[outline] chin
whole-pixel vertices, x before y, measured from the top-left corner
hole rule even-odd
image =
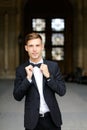
[[[38,59],[40,57],[33,57],[33,59]]]

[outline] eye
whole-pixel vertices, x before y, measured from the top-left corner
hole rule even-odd
[[[40,44],[36,45],[38,47],[41,45],[38,45]]]
[[[36,44],[37,48],[38,47],[42,45],[39,43]]]
[[[32,47],[34,45],[29,44],[31,45],[28,45],[28,47]]]

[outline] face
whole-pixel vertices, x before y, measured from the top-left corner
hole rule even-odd
[[[42,52],[44,48],[44,46],[42,42],[38,37],[37,39],[33,39],[28,41],[27,44],[26,46],[25,44],[25,50],[27,51],[31,61],[36,62],[38,62],[42,57]]]

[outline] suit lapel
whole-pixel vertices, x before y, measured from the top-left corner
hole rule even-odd
[[[32,80],[35,87],[37,88],[37,85],[35,80],[34,73],[32,76]]]
[[[43,76],[43,88],[44,90],[46,80],[45,76]],[[47,64],[46,60],[43,60],[43,63],[47,65]]]
[[[37,85],[35,80],[34,73],[32,76],[32,80],[35,87],[37,88]],[[31,62],[27,61],[24,68],[29,65],[31,64],[29,63]],[[26,76],[26,71],[25,74]]]

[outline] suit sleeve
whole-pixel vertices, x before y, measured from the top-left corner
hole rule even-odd
[[[16,77],[14,81],[14,86],[13,95],[16,100],[21,101],[26,94],[28,90],[31,85],[31,83],[27,80],[26,75],[24,78],[22,73],[22,72],[24,72],[19,69],[17,69],[16,72]]]
[[[51,74],[50,80],[48,82],[47,80],[47,85],[55,92],[58,94],[60,95],[58,96],[62,96],[65,95],[66,91],[65,81],[64,80],[62,75],[60,71],[60,69],[57,63],[55,63],[54,67],[50,67],[53,68],[53,71],[50,72]]]

